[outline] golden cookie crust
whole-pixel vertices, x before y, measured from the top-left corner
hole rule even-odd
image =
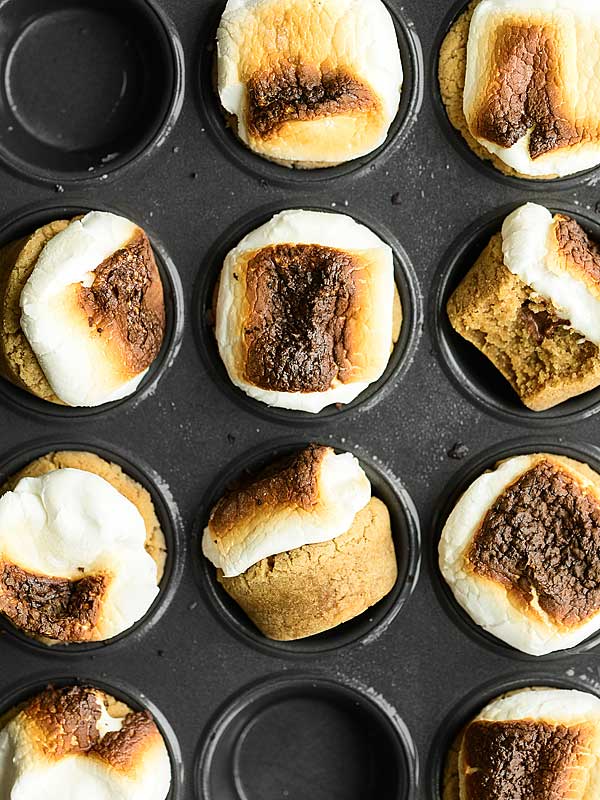
[[[331,541],[308,545],[264,559],[239,576],[227,578],[218,570],[218,579],[225,590],[241,607],[263,634],[272,640],[287,641],[308,637],[335,627],[361,614],[388,594],[397,580],[398,571],[388,508],[379,500],[373,497],[368,505],[357,514],[349,531]]]
[[[502,250],[502,234],[497,232],[492,238],[477,261],[450,297],[447,306],[447,312],[453,328],[482,352],[512,385],[526,407],[534,411],[546,410],[595,388],[600,385],[600,353],[597,346],[584,339],[567,325],[559,325],[540,341],[536,341],[521,314],[525,308],[536,313],[547,309],[531,289],[505,267]]]
[[[0,489],[0,495],[12,490],[23,477],[40,477],[60,468],[69,468],[83,470],[98,475],[107,481],[121,494],[136,506],[144,521],[146,529],[146,550],[157,564],[157,578],[159,582],[163,578],[167,553],[166,540],[158,519],[150,493],[140,484],[124,472],[118,464],[106,460],[93,453],[82,451],[58,451],[49,453],[36,459],[17,473],[9,478]]]

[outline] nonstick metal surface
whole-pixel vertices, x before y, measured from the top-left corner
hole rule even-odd
[[[534,660],[491,642],[464,618],[441,583],[434,554],[449,499],[499,454],[554,447],[597,464],[597,392],[537,417],[520,408],[507,388],[448,328],[441,302],[509,210],[531,199],[574,215],[597,233],[600,196],[594,173],[541,186],[503,177],[470,155],[442,115],[435,76],[439,42],[453,15],[463,6],[439,0],[387,0],[397,23],[407,79],[402,109],[383,151],[361,163],[316,175],[286,172],[246,152],[224,127],[208,75],[216,22],[225,2],[177,0],[5,0],[0,5],[0,245],[26,231],[28,224],[91,208],[113,208],[146,227],[158,253],[170,304],[169,345],[137,398],[86,414],[48,408],[3,382],[0,387],[0,482],[38,453],[67,446],[111,454],[147,483],[168,529],[172,558],[156,609],[133,632],[99,647],[49,649],[33,645],[4,625],[0,629],[0,713],[47,682],[77,679],[106,686],[129,701],[156,709],[174,761],[173,799],[262,800],[437,800],[442,752],[465,719],[506,687],[530,684],[574,685],[600,692],[600,662],[591,642],[573,652]],[[224,248],[277,210],[300,206],[347,213],[391,236],[411,331],[382,389],[341,412],[315,416],[272,413],[242,398],[225,380],[201,311]],[[393,503],[405,583],[391,604],[315,643],[270,647],[223,599],[198,555],[198,535],[219,482],[237,470],[299,442],[318,441],[358,453],[370,471],[376,492]],[[113,95],[114,115],[97,111]],[[129,90],[120,94],[117,76],[125,76]],[[91,112],[80,111],[92,94]]]

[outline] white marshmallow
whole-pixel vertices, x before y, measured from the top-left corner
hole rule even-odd
[[[97,626],[99,639],[108,639],[128,629],[148,611],[158,593],[156,563],[145,550],[146,532],[144,520],[136,507],[103,478],[83,470],[64,468],[53,471],[38,478],[22,478],[13,491],[0,496],[0,559],[27,571],[50,577],[77,580],[88,574],[101,572],[110,574],[108,589],[101,602],[101,611]]]
[[[350,403],[383,374],[386,365],[371,380],[343,383],[336,379],[330,389],[320,392],[282,392],[262,389],[248,382],[240,375],[236,355],[236,349],[239,336],[239,311],[236,299],[237,288],[236,267],[245,254],[278,244],[311,244],[340,249],[350,252],[376,251],[380,260],[385,264],[385,276],[380,292],[389,301],[381,303],[378,309],[378,328],[388,332],[384,341],[376,343],[390,354],[393,346],[393,301],[395,289],[393,251],[373,231],[346,215],[302,210],[287,210],[277,214],[268,222],[251,232],[227,255],[221,274],[217,305],[216,336],[220,354],[232,383],[251,397],[269,406],[317,413],[329,405]]]
[[[133,222],[110,213],[93,211],[87,214],[83,219],[72,222],[45,245],[32,272],[21,293],[21,327],[53,391],[60,400],[71,406],[96,406],[128,396],[135,391],[147,370],[125,381],[111,361],[104,357],[103,344],[91,333],[88,321],[76,304],[76,296],[81,286],[90,287],[94,280],[95,269],[114,253],[125,246],[139,229]]]
[[[600,346],[600,298],[593,294],[586,283],[564,270],[558,272],[554,266],[551,248],[551,235],[553,231],[553,215],[544,207],[530,202],[510,214],[503,223],[502,233],[504,262],[508,269],[541,296],[550,301],[561,318],[567,320],[572,327],[596,345]]]
[[[233,541],[226,553],[216,546],[210,524],[205,528],[202,545],[204,555],[228,577],[240,575],[262,559],[308,545],[332,540],[349,530],[357,513],[367,505],[371,496],[371,485],[357,459],[349,453],[337,454],[330,450],[324,457],[321,463],[318,481],[318,504],[311,509],[305,510],[293,504],[267,509],[263,517],[255,518],[244,534]]]
[[[389,12],[381,0],[229,0],[222,16],[217,36],[218,54],[218,90],[223,108],[237,117],[239,137],[248,144],[250,139],[246,121],[246,88],[242,66],[253,53],[260,67],[277,66],[271,60],[281,55],[282,59],[293,61],[307,57],[320,65],[329,61],[332,56],[351,69],[376,95],[384,110],[375,141],[370,135],[362,145],[354,138],[358,133],[348,127],[349,140],[337,134],[339,117],[328,117],[296,122],[296,129],[306,125],[311,134],[302,145],[297,141],[269,142],[267,156],[285,161],[308,161],[324,163],[337,163],[367,155],[385,142],[389,128],[398,112],[403,78],[403,72],[394,23]],[[286,19],[286,32],[280,31],[276,47],[272,35],[276,32],[261,29],[260,16],[270,7],[282,8],[281,19]]]
[[[476,8],[471,21],[467,50],[467,62],[464,91],[464,110],[466,119],[470,120],[478,107],[481,91],[480,80],[489,67],[490,49],[488,36],[503,19],[529,15],[560,32],[562,44],[567,46],[562,53],[562,67],[565,77],[565,90],[573,119],[584,119],[597,113],[597,100],[600,96],[600,58],[599,54],[600,32],[600,4],[589,0],[481,0]],[[477,136],[479,143],[520,174],[533,177],[557,176],[562,177],[592,168],[600,164],[600,142],[593,141],[554,150],[532,159],[529,152],[530,130],[509,149]]]
[[[130,771],[117,769],[98,759],[82,754],[72,754],[58,759],[44,756],[37,741],[31,739],[29,730],[21,724],[21,717],[16,717],[0,731],[0,800],[118,800],[166,800],[171,782],[171,771],[169,755],[162,739],[154,741]],[[102,738],[110,731],[119,731],[122,726],[122,719],[111,717],[99,692],[96,697],[101,709],[101,717],[96,724]]]
[[[541,459],[540,454],[513,457],[476,479],[463,494],[446,521],[439,544],[439,568],[457,601],[475,623],[500,640],[528,654],[538,656],[573,647],[580,643],[600,629],[600,615],[596,614],[577,627],[569,628],[556,625],[536,606],[539,616],[534,618],[512,603],[505,588],[495,581],[472,573],[466,566],[465,558],[488,511],[508,488]],[[593,491],[594,487],[584,474],[578,471],[577,478],[581,484]]]

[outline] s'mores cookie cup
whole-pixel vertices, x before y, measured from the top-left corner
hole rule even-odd
[[[97,688],[76,685],[59,688],[50,687],[8,712],[0,721],[0,796],[17,800],[64,800],[68,797],[89,800],[166,800],[172,782],[170,757],[163,737],[149,711],[134,711],[124,703]]]
[[[537,453],[510,457],[476,479],[458,501],[445,523],[439,545],[439,563],[441,572],[457,602],[477,625],[499,640],[527,654],[540,656],[574,647],[600,630],[600,476],[587,465],[562,455]]]
[[[372,231],[346,215],[302,210],[288,210],[275,215],[270,221],[248,234],[226,257],[220,277],[215,308],[215,331],[220,355],[232,383],[250,397],[269,406],[316,414],[331,404],[348,404],[383,376],[402,325],[402,309],[394,278],[393,250]]]
[[[534,687],[520,689],[492,700],[460,733],[447,759],[441,800],[596,800],[600,791],[600,699],[591,693],[570,689]]]
[[[454,23],[441,46],[439,62],[439,81],[442,99],[451,123],[462,135],[471,149],[482,159],[489,160],[503,173],[527,179],[545,179],[569,176],[598,166],[600,162],[600,7],[589,0],[473,0]]]
[[[248,148],[263,158],[288,166],[308,169],[338,165],[369,154],[385,143],[391,125],[398,112],[403,79],[403,70],[394,22],[382,0],[228,0],[217,34],[217,85],[222,107],[237,135]]]
[[[505,218],[501,232],[494,235],[475,264],[451,296],[447,305],[448,316],[454,329],[483,353],[511,384],[525,406],[534,411],[544,411],[600,386],[600,244],[590,238],[577,221],[563,214],[553,214],[542,206],[528,203]]]
[[[51,403],[75,407],[96,407],[134,394],[160,350],[165,330],[165,309],[162,282],[146,232],[129,220],[111,213],[92,211],[81,218],[51,222],[31,234],[0,249],[0,374],[14,384],[35,396]]]
[[[166,559],[166,543],[150,493],[117,465],[86,451],[63,451],[50,453],[35,460],[10,479],[0,490],[0,613],[19,631],[48,645],[98,642],[110,639],[126,631],[146,615],[158,595]]]
[[[371,495],[371,485],[357,459],[350,453],[336,454],[331,447],[311,445],[228,490],[213,508],[202,541],[203,554],[217,569],[217,577],[223,588],[267,638],[280,641],[301,639],[331,629],[360,615],[388,594],[396,583],[398,572],[389,513],[384,503]]]

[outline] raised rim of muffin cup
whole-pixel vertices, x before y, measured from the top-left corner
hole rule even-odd
[[[198,349],[205,368],[216,384],[238,407],[266,420],[288,426],[292,424],[298,426],[322,424],[343,419],[369,410],[394,390],[411,366],[423,332],[423,300],[416,272],[406,251],[393,234],[362,212],[357,213],[345,207],[333,208],[316,205],[313,199],[303,203],[297,202],[264,206],[241,218],[220,235],[203,259],[204,267],[200,270],[194,287],[192,305],[192,324]],[[403,316],[399,339],[395,344],[384,373],[378,380],[372,383],[351,402],[340,407],[332,403],[317,413],[273,407],[251,397],[232,383],[219,353],[214,327],[212,311],[214,290],[219,278],[226,255],[249,233],[268,221],[276,214],[288,210],[303,210],[346,215],[368,228],[392,248],[394,259],[394,276],[401,302]]]
[[[212,483],[203,496],[193,529],[191,540],[191,557],[197,584],[208,607],[219,622],[239,640],[259,651],[274,656],[300,659],[330,654],[358,644],[366,645],[376,640],[388,630],[409,599],[419,578],[421,554],[421,533],[419,516],[412,499],[400,479],[385,465],[362,448],[346,440],[318,436],[301,438],[297,436],[277,439],[248,451],[230,462]],[[308,446],[312,441],[331,447],[338,453],[348,452],[355,456],[372,484],[373,494],[384,502],[390,514],[392,533],[398,566],[398,577],[392,590],[381,600],[358,616],[329,630],[302,639],[289,641],[274,641],[263,635],[245,613],[218,583],[215,566],[202,554],[202,535],[212,509],[227,488],[244,474],[254,474],[278,459]]]
[[[429,317],[435,352],[445,373],[454,386],[475,405],[502,420],[515,424],[541,428],[567,424],[588,418],[600,411],[600,386],[572,398],[544,411],[534,411],[527,408],[507,380],[485,355],[453,329],[445,307],[452,293],[477,260],[494,234],[500,232],[506,216],[528,201],[524,200],[497,209],[477,219],[457,237],[442,257],[433,282],[429,305]],[[600,242],[600,221],[578,207],[549,199],[544,205],[553,213],[563,213],[574,219],[590,234]]]
[[[381,759],[380,765],[387,785],[383,794],[378,787],[377,797],[383,800],[415,800],[419,779],[418,753],[408,728],[396,710],[380,695],[357,681],[341,677],[335,679],[317,672],[267,676],[244,687],[226,700],[206,726],[197,752],[194,776],[195,795],[203,800],[235,800],[246,797],[240,767],[240,750],[261,715],[286,702],[300,699],[319,700],[340,709],[357,724],[369,731],[368,735]],[[377,767],[370,763],[366,767],[371,773]]]
[[[102,158],[90,159],[91,163],[84,168],[62,169],[41,163],[37,166],[7,146],[0,145],[0,159],[13,173],[25,179],[39,183],[61,186],[81,186],[110,181],[134,166],[144,162],[163,145],[177,121],[183,106],[185,90],[185,62],[183,48],[176,26],[156,0],[121,0],[121,4],[114,3],[110,9],[137,15],[151,31],[153,40],[147,44],[153,48],[149,59],[156,59],[156,53],[162,51],[163,56],[160,73],[164,85],[153,84],[153,92],[159,90],[162,97],[160,109],[146,131],[140,131],[139,138],[121,153],[108,153]],[[0,72],[0,78],[5,84],[8,80],[6,63]],[[19,131],[9,117],[5,120],[7,130]],[[29,16],[19,22],[25,29],[32,24]],[[13,41],[18,42],[22,34],[18,27],[14,30]],[[81,6],[87,8],[91,0],[78,0]],[[16,0],[3,0],[3,4],[16,3]],[[65,3],[65,8],[77,7],[70,3]],[[27,128],[23,127],[23,133],[29,135]],[[107,146],[115,145],[119,142],[110,142]],[[0,120],[3,111],[0,106]],[[92,3],[92,10],[96,10]]]
[[[71,218],[79,214],[94,211],[106,211],[127,217],[144,229],[150,241],[163,286],[166,319],[164,339],[160,350],[135,392],[119,400],[92,407],[64,406],[39,398],[0,375],[0,398],[17,411],[27,413],[37,418],[51,418],[57,421],[70,421],[90,418],[119,411],[129,411],[154,394],[160,381],[176,359],[181,346],[184,331],[185,305],[182,283],[176,266],[162,242],[145,224],[136,221],[134,215],[103,202],[91,205],[89,199],[79,202],[72,200],[63,204],[49,203],[25,207],[0,221],[0,247],[34,232],[38,228],[54,220]]]
[[[371,153],[336,166],[312,169],[301,169],[281,165],[267,159],[254,152],[242,142],[228,124],[215,84],[216,33],[225,6],[224,2],[220,2],[213,12],[198,43],[198,58],[196,99],[201,117],[212,140],[223,154],[236,166],[251,175],[278,185],[304,187],[322,185],[329,181],[363,173],[382,164],[406,138],[417,118],[422,105],[424,93],[424,67],[422,47],[413,22],[409,19],[404,8],[400,9],[394,7],[389,0],[382,0],[392,18],[396,31],[404,75],[399,109],[391,125],[385,142]]]
[[[143,617],[123,632],[106,640],[82,643],[68,643],[46,644],[13,625],[4,615],[0,614],[0,631],[7,640],[45,656],[80,657],[127,645],[131,645],[143,638],[161,619],[173,600],[181,580],[185,558],[183,525],[179,510],[165,482],[156,471],[139,457],[95,439],[86,437],[75,438],[71,435],[68,439],[48,438],[35,440],[24,446],[16,447],[1,456],[0,467],[0,487],[11,477],[37,459],[51,452],[72,451],[90,452],[121,467],[125,473],[149,492],[164,536],[167,550],[164,572],[159,585],[159,593]]]
[[[171,765],[171,788],[165,800],[184,800],[184,767],[181,749],[176,733],[165,715],[160,709],[145,693],[119,678],[106,677],[106,673],[100,673],[100,677],[96,678],[86,670],[83,674],[79,671],[75,674],[70,674],[64,669],[56,671],[49,669],[29,675],[26,680],[21,680],[13,683],[5,689],[0,697],[0,719],[12,709],[50,687],[59,688],[70,686],[78,686],[95,688],[110,695],[119,701],[124,703],[134,711],[149,711],[160,732],[166,747]]]
[[[570,648],[538,656],[526,653],[492,635],[476,623],[458,602],[442,574],[439,566],[438,547],[443,529],[451,512],[464,493],[474,481],[487,471],[494,469],[498,462],[515,456],[542,453],[562,455],[589,465],[592,469],[600,474],[600,448],[578,441],[565,441],[564,438],[526,436],[502,442],[484,450],[464,464],[453,476],[437,499],[431,526],[431,540],[426,547],[432,581],[438,602],[456,628],[478,645],[505,658],[531,663],[545,664],[549,662],[565,660],[594,650],[600,642],[600,628],[579,644]]]
[[[446,800],[443,796],[443,780],[448,754],[463,728],[477,716],[489,702],[507,693],[526,688],[550,688],[579,690],[600,697],[600,684],[575,678],[567,672],[559,675],[540,670],[517,673],[513,673],[481,683],[467,693],[447,712],[437,727],[429,748],[425,770],[426,777],[423,788],[426,800]]]
[[[491,161],[482,159],[472,150],[460,131],[454,128],[448,116],[440,91],[438,71],[440,48],[451,27],[467,8],[472,0],[458,0],[445,16],[433,42],[428,73],[431,87],[434,110],[440,128],[456,153],[479,173],[513,188],[525,191],[538,191],[542,192],[571,190],[587,183],[596,183],[600,174],[600,163],[596,166],[568,176],[548,179],[528,178],[505,174],[495,167]]]

